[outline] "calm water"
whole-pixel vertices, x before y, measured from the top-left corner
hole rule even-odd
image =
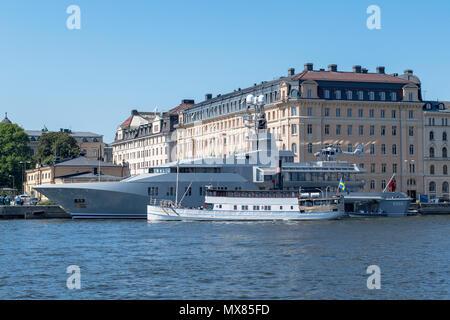
[[[418,299],[422,298],[449,299],[450,261],[450,216],[420,217],[364,219],[347,219],[339,221],[280,223],[265,222],[261,223],[161,223],[149,224],[145,221],[51,221],[0,221],[0,299],[308,299],[383,299]],[[81,290],[68,290],[66,285],[68,265],[78,265],[81,269]],[[381,269],[381,290],[368,290],[366,268],[370,265],[378,265]]]

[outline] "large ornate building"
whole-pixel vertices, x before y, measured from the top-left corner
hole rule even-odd
[[[116,164],[123,164],[128,166],[131,175],[134,175],[147,172],[147,167],[161,165],[176,160],[176,135],[174,132],[174,127],[178,122],[178,113],[194,104],[194,100],[183,100],[179,106],[167,112],[140,112],[136,110],[132,111],[130,117],[121,124],[117,130],[115,140],[111,145],[113,149],[113,162]]]
[[[450,116],[449,103],[431,101],[425,103],[424,108],[424,184],[425,188],[424,192],[430,199],[437,198],[450,198],[449,188],[450,178],[449,174],[450,162],[449,154]],[[408,183],[414,184],[418,181],[412,180]]]
[[[424,180],[417,177],[423,176],[424,168],[423,156],[424,152],[423,113],[422,109],[424,104],[421,100],[421,83],[411,70],[406,70],[403,75],[385,73],[385,67],[378,67],[376,71],[371,73],[360,66],[354,66],[352,72],[339,71],[337,65],[329,65],[327,69],[314,70],[313,64],[307,62],[303,71],[297,74],[293,68],[288,70],[288,75],[275,80],[265,82],[213,98],[211,94],[207,94],[205,101],[184,109],[180,114],[180,122],[177,128],[178,143],[177,152],[179,159],[193,158],[205,156],[224,156],[249,150],[250,145],[248,139],[251,129],[244,116],[251,113],[245,99],[247,95],[264,95],[266,102],[265,109],[268,131],[275,136],[280,150],[292,150],[296,155],[295,161],[310,161],[317,160],[313,154],[328,145],[340,146],[344,151],[353,151],[359,143],[364,145],[364,153],[362,157],[343,156],[342,159],[357,163],[368,172],[362,176],[366,183],[364,191],[382,191],[391,177],[395,173],[398,188],[414,197],[424,192]],[[415,179],[415,184],[410,184],[411,179]]]

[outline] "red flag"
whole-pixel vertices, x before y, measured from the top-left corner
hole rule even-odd
[[[390,192],[395,192],[396,188],[396,182],[395,177],[394,177],[389,184],[389,188]]]

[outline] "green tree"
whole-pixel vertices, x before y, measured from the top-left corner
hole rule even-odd
[[[37,152],[35,156],[35,160],[43,165],[50,164],[54,162],[56,155],[56,159],[63,159],[75,157],[80,154],[80,149],[76,141],[70,134],[62,132],[50,132],[42,135],[39,139],[38,144],[38,148]]]
[[[32,162],[31,152],[32,152],[28,145],[29,140],[28,136],[22,128],[15,124],[7,123],[0,123],[0,187],[12,187],[14,181],[15,188],[20,190],[22,189],[23,165],[19,162]]]

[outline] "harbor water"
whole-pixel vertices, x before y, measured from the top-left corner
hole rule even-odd
[[[244,223],[210,222],[174,222],[148,223],[144,220],[31,220],[0,221],[0,299],[449,299],[450,267],[450,216],[419,216],[399,218],[357,218],[332,221],[298,222],[248,222]],[[367,280],[372,275],[367,273],[367,268],[373,265],[379,266],[381,289],[368,289]],[[74,265],[79,267],[80,289],[68,289],[67,281],[73,274],[67,272],[67,268]]]

